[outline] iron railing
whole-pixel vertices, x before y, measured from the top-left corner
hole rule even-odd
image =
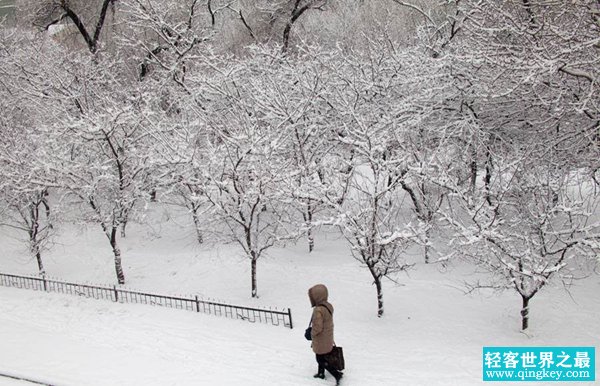
[[[34,277],[0,273],[0,286],[76,295],[89,298],[109,300],[121,303],[145,304],[209,314],[235,319],[240,319],[255,323],[269,323],[273,325],[293,328],[291,309],[283,310],[238,306],[220,302],[208,301],[201,299],[197,296],[191,297],[179,297],[135,291],[114,286],[98,286],[66,282],[45,277]]]

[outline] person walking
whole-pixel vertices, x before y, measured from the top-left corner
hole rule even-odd
[[[311,334],[313,351],[316,355],[316,360],[318,364],[318,370],[314,377],[324,379],[325,375],[324,370],[326,370],[336,379],[336,385],[340,384],[343,374],[330,365],[327,359],[334,346],[334,327],[333,318],[334,308],[328,301],[328,290],[326,286],[322,284],[318,284],[308,289],[308,294],[313,310],[311,321],[312,327]]]

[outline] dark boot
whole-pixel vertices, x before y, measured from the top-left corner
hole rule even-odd
[[[342,378],[343,378],[343,373],[339,372],[335,375],[336,382],[336,386],[339,386]]]
[[[325,378],[324,371],[324,367],[320,365],[318,367],[318,371],[314,376],[314,378],[318,378],[323,379]]]

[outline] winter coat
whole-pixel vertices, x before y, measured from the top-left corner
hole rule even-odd
[[[333,306],[328,301],[328,291],[325,285],[319,284],[309,289],[308,294],[311,304],[314,307],[312,317],[312,348],[315,354],[326,354],[332,351],[334,344]]]

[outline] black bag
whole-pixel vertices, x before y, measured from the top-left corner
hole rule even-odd
[[[338,346],[334,346],[332,350],[328,355],[327,353],[327,362],[334,368],[339,371],[340,371],[344,370],[345,366],[345,362],[342,347]]]
[[[312,339],[312,327],[309,326],[305,331],[305,333],[304,335],[307,340],[311,341]]]

